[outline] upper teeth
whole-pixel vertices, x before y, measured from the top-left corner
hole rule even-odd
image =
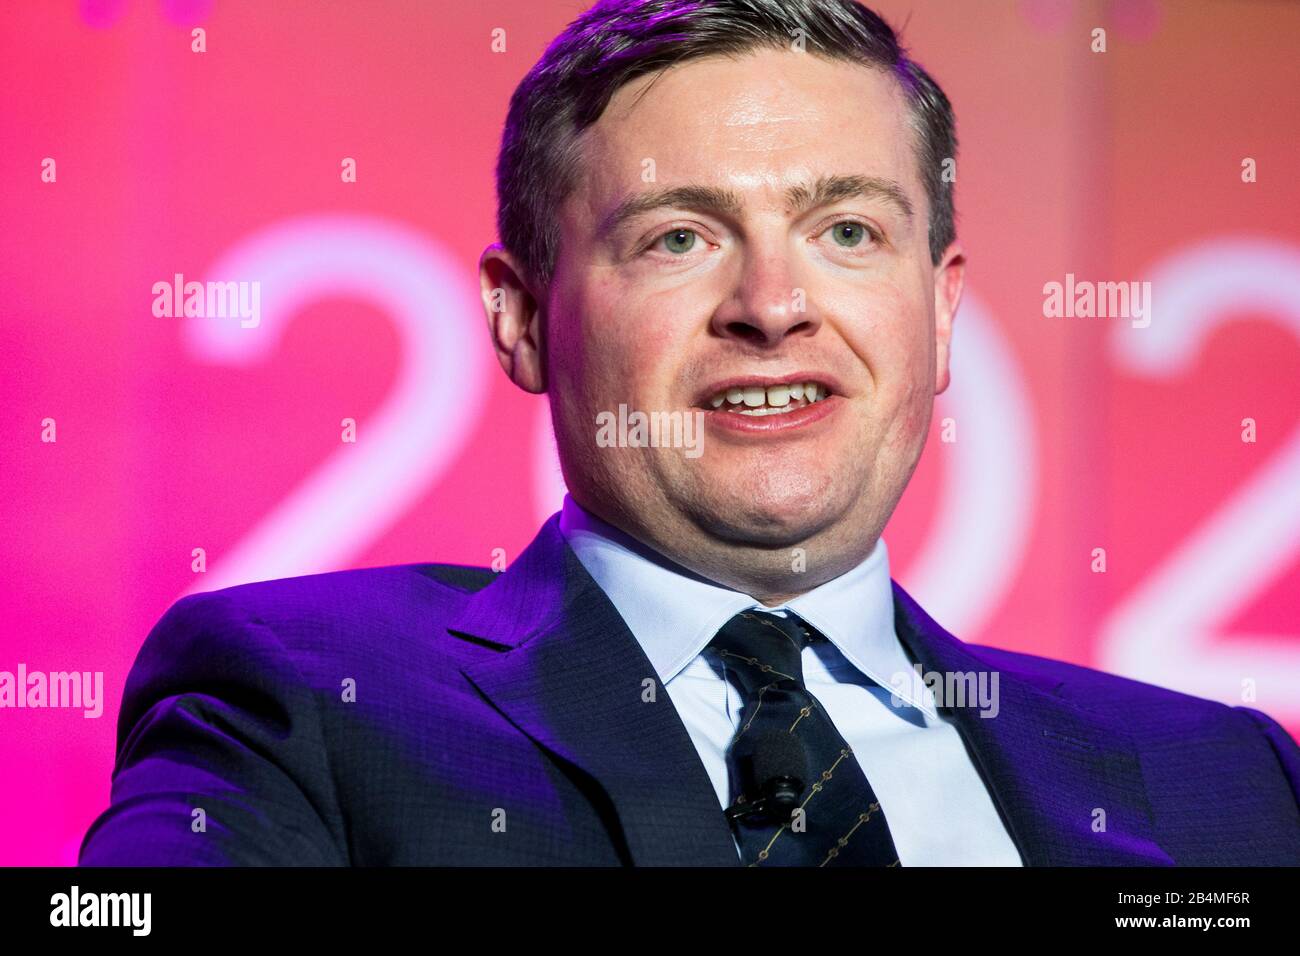
[[[734,387],[715,394],[710,400],[710,405],[714,408],[719,408],[725,402],[733,406],[743,405],[749,408],[759,408],[765,405],[774,408],[786,407],[792,400],[805,400],[810,403],[822,400],[827,397],[829,391],[823,386],[815,382],[778,384],[765,387],[760,386]]]

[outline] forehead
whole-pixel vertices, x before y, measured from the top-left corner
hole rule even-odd
[[[789,50],[763,49],[734,57],[713,56],[686,61],[660,73],[639,77],[619,89],[598,121],[585,131],[581,143],[584,171],[571,199],[594,218],[631,191],[651,183],[699,182],[726,185],[755,202],[776,201],[786,186],[825,174],[854,174],[891,179],[901,184],[919,209],[923,202],[907,103],[898,81],[881,70]]]

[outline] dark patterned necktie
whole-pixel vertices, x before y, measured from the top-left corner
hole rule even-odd
[[[900,860],[879,803],[855,756],[817,699],[808,692],[803,679],[801,651],[810,640],[823,639],[799,619],[749,609],[733,617],[710,643],[745,696],[739,726],[726,755],[734,802],[727,812],[745,864],[767,866],[898,866]]]

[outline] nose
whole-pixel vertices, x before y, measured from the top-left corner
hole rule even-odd
[[[714,334],[762,347],[778,345],[788,337],[815,334],[821,323],[807,290],[796,283],[789,263],[782,253],[769,251],[761,255],[756,254],[746,258],[737,277],[734,291],[715,311],[711,324]]]

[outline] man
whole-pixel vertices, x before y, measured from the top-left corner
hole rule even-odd
[[[938,626],[890,577],[882,531],[913,472],[926,439],[934,395],[948,387],[949,340],[965,269],[944,168],[956,151],[949,101],[876,15],[847,0],[630,0],[596,4],[554,42],[512,97],[498,170],[500,239],[479,262],[491,337],[504,370],[519,388],[548,395],[569,497],[507,571],[432,564],[349,571],[235,587],[178,601],[148,636],[125,691],[112,804],[86,835],[82,864],[501,864],[802,866],[1300,864],[1300,749],[1270,717],[1043,658],[964,644]],[[598,424],[620,408],[703,423],[700,455],[661,441],[603,442]],[[933,687],[899,679],[915,670],[946,679]]]

